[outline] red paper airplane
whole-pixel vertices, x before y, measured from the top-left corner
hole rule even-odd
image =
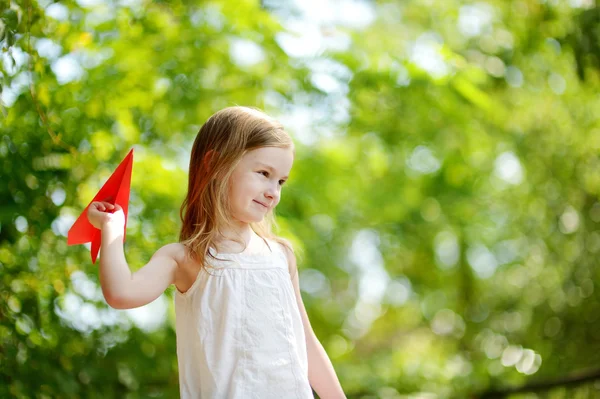
[[[95,264],[101,243],[101,231],[90,224],[87,215],[87,211],[92,202],[97,201],[104,201],[122,206],[125,217],[125,223],[123,241],[125,241],[125,234],[127,219],[131,177],[133,160],[133,150],[132,148],[125,158],[120,164],[76,221],[68,232],[68,245],[84,244],[91,241],[91,255],[93,263]]]

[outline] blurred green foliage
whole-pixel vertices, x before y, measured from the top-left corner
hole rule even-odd
[[[492,0],[474,3],[462,1],[345,2],[329,6],[335,15],[358,4],[373,17],[359,27],[324,19],[316,27],[321,36],[302,43],[287,22],[299,13],[292,2],[214,1],[137,1],[126,2],[18,1],[0,3],[1,76],[0,131],[0,397],[36,398],[111,397],[177,397],[178,381],[171,289],[148,314],[166,307],[165,321],[153,326],[143,322],[144,314],[110,310],[99,292],[97,271],[85,246],[67,247],[65,233],[131,146],[135,151],[126,251],[131,269],[140,268],[159,247],[178,238],[179,207],[186,190],[186,167],[193,138],[208,116],[227,105],[257,105],[281,119],[297,141],[297,159],[278,211],[282,234],[301,248],[300,279],[312,326],[329,354],[349,398],[429,398],[474,397],[520,391],[514,398],[582,398],[600,396],[600,305],[598,258],[600,251],[600,54],[599,5],[593,1]],[[337,39],[342,45],[324,46],[324,39]]]

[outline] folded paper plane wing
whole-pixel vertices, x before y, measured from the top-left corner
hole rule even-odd
[[[125,217],[125,224],[123,238],[125,242],[125,235],[127,220],[131,178],[133,159],[133,150],[132,148],[125,158],[119,165],[90,203],[75,222],[68,233],[67,241],[68,245],[82,244],[91,242],[91,259],[95,264],[100,247],[101,241],[101,231],[90,224],[87,215],[87,211],[92,202],[99,201],[104,201],[122,206]]]

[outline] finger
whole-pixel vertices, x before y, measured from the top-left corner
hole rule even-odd
[[[102,204],[102,205],[106,211],[106,209],[111,209],[112,205],[111,203],[103,201]]]

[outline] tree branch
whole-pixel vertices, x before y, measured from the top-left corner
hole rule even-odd
[[[550,380],[535,382],[518,387],[508,388],[496,390],[491,390],[484,392],[478,396],[481,399],[502,398],[511,394],[533,392],[539,393],[540,392],[549,390],[556,387],[577,386],[587,382],[600,380],[600,369],[594,369],[592,370],[583,370],[561,378]]]

